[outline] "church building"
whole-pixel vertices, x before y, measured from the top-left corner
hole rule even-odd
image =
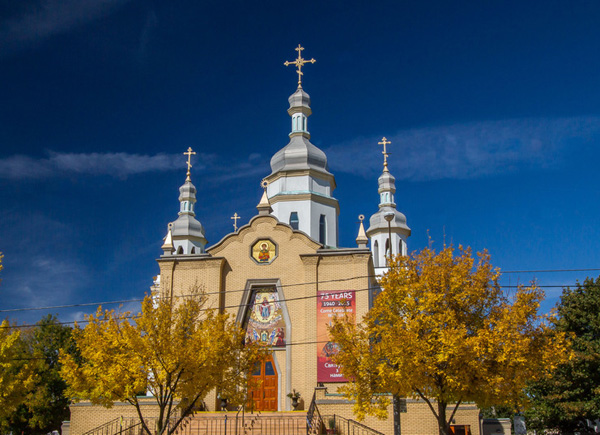
[[[188,293],[195,286],[205,289],[209,296],[208,304],[232,315],[246,332],[246,340],[259,343],[269,348],[270,355],[253,375],[263,380],[256,390],[248,392],[253,411],[270,412],[286,412],[294,409],[288,394],[294,390],[301,393],[300,410],[307,410],[313,397],[321,413],[352,419],[352,403],[337,393],[338,385],[347,381],[330,358],[338,349],[329,339],[327,329],[334,316],[345,313],[360,321],[372,305],[374,297],[380,290],[377,278],[386,271],[386,259],[389,255],[406,254],[408,238],[411,232],[405,215],[397,209],[395,179],[388,169],[387,139],[383,137],[383,169],[378,181],[379,208],[370,218],[365,232],[362,214],[355,247],[339,247],[339,221],[340,205],[334,195],[336,179],[329,169],[326,154],[310,141],[308,118],[312,114],[310,97],[302,87],[302,66],[309,61],[302,58],[302,47],[298,46],[298,59],[285,63],[297,66],[298,88],[288,99],[291,122],[289,142],[273,155],[262,182],[263,192],[254,217],[238,228],[236,213],[234,230],[212,246],[207,246],[207,234],[195,209],[197,194],[190,172],[193,150],[187,150],[188,169],[185,181],[179,189],[179,213],[168,228],[158,263],[160,273],[152,288],[153,293],[174,297]],[[436,422],[424,402],[406,399],[401,417],[402,434],[428,434],[437,432]],[[75,403],[72,407],[71,434],[79,435],[99,425],[99,420],[89,421],[92,407]],[[468,404],[461,407],[456,416],[457,424],[469,426],[472,434],[479,433],[479,409]],[[388,420],[367,419],[364,424],[384,434],[394,433],[391,408]],[[216,390],[203,400],[208,411],[220,411],[220,402]],[[104,419],[109,420],[115,416],[107,410]]]

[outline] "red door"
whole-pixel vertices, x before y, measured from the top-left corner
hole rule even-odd
[[[277,411],[278,385],[278,378],[272,356],[269,357],[257,365],[252,375],[256,383],[254,388],[250,389],[249,394],[251,401],[250,405],[251,409],[258,411]]]

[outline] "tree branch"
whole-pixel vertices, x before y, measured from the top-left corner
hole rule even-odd
[[[140,409],[139,402],[136,397],[132,397],[134,398],[128,398],[126,399],[130,404],[134,406],[138,415],[140,419],[140,422],[145,432],[149,435],[153,435],[146,423]]]
[[[454,417],[455,414],[462,401],[462,399],[460,399],[456,404],[448,420],[448,424],[450,424],[450,423]]]
[[[427,397],[423,395],[419,389],[415,389],[415,390],[420,397],[426,402],[430,409],[433,413],[437,420],[439,417],[437,413],[431,403]]]

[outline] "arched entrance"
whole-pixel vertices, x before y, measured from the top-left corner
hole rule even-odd
[[[250,389],[248,396],[250,400],[249,406],[252,410],[259,411],[277,411],[278,393],[278,376],[272,355],[256,365],[252,377],[256,386]]]

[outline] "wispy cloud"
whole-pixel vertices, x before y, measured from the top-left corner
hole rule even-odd
[[[149,44],[152,38],[153,31],[155,30],[158,25],[158,18],[156,12],[152,8],[147,14],[143,27],[141,31],[137,52],[136,54],[139,61],[142,61],[146,59]]]
[[[574,143],[584,142],[600,138],[600,117],[580,117],[552,119],[544,118],[491,121],[403,130],[386,137],[393,142],[388,149],[392,153],[390,160],[395,178],[409,180],[464,179],[471,179],[496,174],[536,168],[550,168],[560,164],[563,156]],[[332,170],[345,172],[370,177],[380,172],[382,167],[381,149],[377,149],[381,137],[370,137],[337,144],[325,150]]]
[[[28,44],[41,41],[51,36],[64,33],[107,15],[129,2],[131,0],[39,0],[28,2],[10,17],[0,22],[0,46],[2,46],[2,54]]]
[[[270,173],[269,166],[265,164],[264,156],[257,153],[252,153],[244,160],[223,163],[212,166],[208,169],[215,175],[207,180],[215,184],[241,179],[247,179],[258,176],[266,176]]]
[[[123,178],[132,175],[149,172],[168,171],[182,168],[182,156],[178,154],[166,154],[146,155],[123,153],[64,153],[50,152],[46,158],[36,159],[28,156],[20,155],[11,156],[0,160],[0,178],[13,180],[28,179],[45,179],[76,174],[99,175],[105,175]],[[206,164],[214,160],[214,155],[198,153],[194,166],[196,170],[206,168]]]
[[[0,210],[0,221],[6,231],[2,234],[1,249],[6,255],[3,261],[6,267],[2,272],[3,276],[2,289],[4,308],[42,306],[66,303],[78,289],[89,284],[89,273],[82,261],[71,253],[69,248],[78,231],[68,224],[45,216],[40,212],[32,212],[24,219],[12,210]],[[64,246],[59,257],[53,251],[51,246]]]

